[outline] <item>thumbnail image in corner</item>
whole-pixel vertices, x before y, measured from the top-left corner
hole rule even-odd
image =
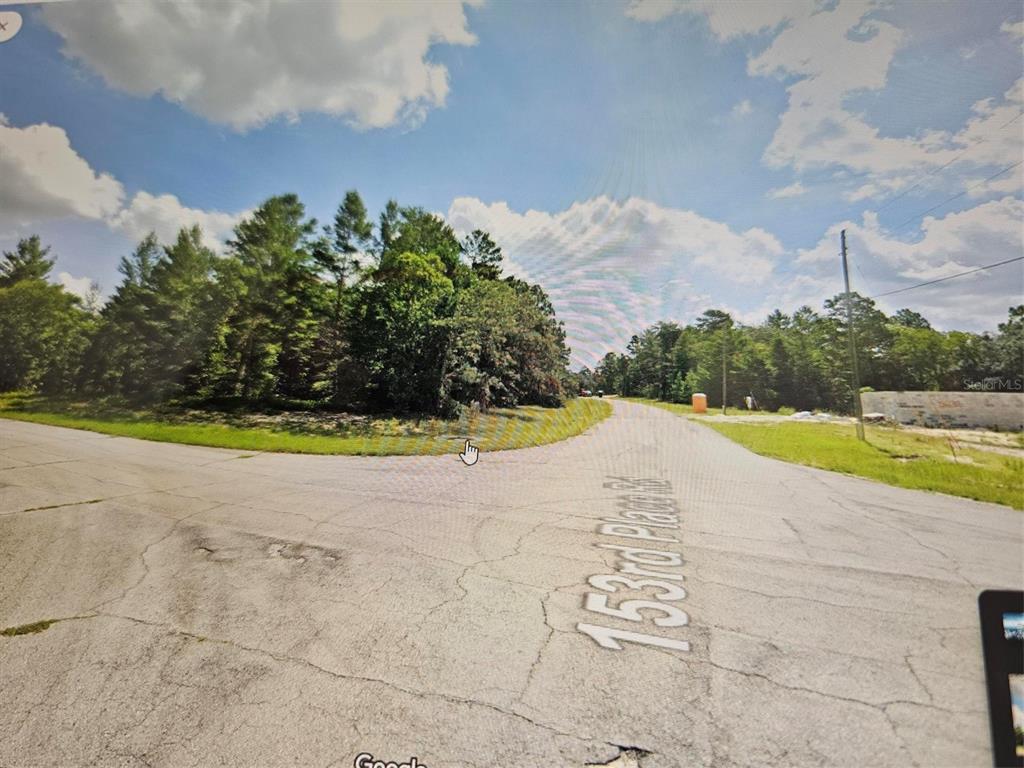
[[[1024,613],[1003,613],[1003,621],[1004,635],[1006,639],[1015,640],[1024,640]]]
[[[1024,757],[1024,674],[1011,674],[1009,678],[1010,695],[1015,746],[1015,755]]]

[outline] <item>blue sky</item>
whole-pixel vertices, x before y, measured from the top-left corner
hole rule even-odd
[[[62,281],[76,290],[97,279],[107,293],[117,284],[116,263],[149,228],[166,238],[180,225],[201,222],[215,246],[239,217],[272,193],[297,191],[313,216],[326,221],[346,189],[356,187],[374,212],[390,197],[442,213],[459,229],[486,227],[506,250],[509,270],[545,285],[564,319],[578,364],[622,346],[632,332],[658,319],[689,320],[708,307],[722,307],[753,323],[774,307],[816,306],[841,288],[836,259],[839,227],[848,228],[855,288],[872,295],[1021,254],[1021,166],[985,183],[983,179],[1022,159],[1022,15],[1020,3],[892,3],[854,2],[707,3],[670,0],[595,3],[283,4],[254,0],[229,4],[59,3],[8,6],[25,18],[22,31],[0,47],[0,102],[0,248],[34,231],[53,244]],[[887,311],[910,305],[942,328],[993,329],[1024,288],[1020,264],[879,300]],[[922,219],[918,213],[969,190]]]

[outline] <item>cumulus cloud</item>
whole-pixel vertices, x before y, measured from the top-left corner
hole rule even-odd
[[[566,327],[576,362],[592,366],[606,351],[621,350],[635,331],[661,319],[689,319],[703,311],[721,299],[723,284],[758,293],[785,249],[774,236],[756,227],[741,232],[691,211],[667,208],[637,197],[620,202],[603,196],[573,204],[563,212],[513,211],[505,202],[488,203],[468,197],[454,199],[446,218],[459,233],[479,228],[489,231],[505,251],[508,271],[545,287]]]
[[[84,276],[80,277],[76,277],[65,271],[57,273],[57,282],[65,288],[68,292],[80,297],[84,300],[90,297],[94,283],[92,279]]]
[[[1024,201],[1010,196],[942,217],[925,217],[918,232],[907,239],[884,229],[873,212],[866,212],[860,222],[849,221],[834,225],[813,248],[797,251],[797,264],[812,274],[823,270],[834,270],[840,229],[846,229],[850,257],[871,280],[871,284],[858,286],[861,293],[884,292],[967,271],[974,268],[1020,256],[1023,242],[1021,224],[1024,219]],[[890,310],[903,306],[912,296],[913,306],[942,328],[992,328],[1005,319],[1007,307],[1019,303],[1024,287],[1024,272],[1017,262],[992,272],[980,272],[929,288],[918,289],[914,293],[882,299],[883,307]],[[969,316],[965,316],[964,307],[971,307]],[[853,279],[865,279],[857,271]]]
[[[202,230],[204,244],[216,251],[230,235],[234,227],[246,212],[232,214],[185,207],[175,195],[166,194],[155,196],[142,190],[134,196],[129,204],[109,220],[110,226],[121,231],[133,240],[139,240],[154,231],[161,242],[172,243],[181,229],[199,225]]]
[[[991,196],[997,194],[1011,194],[1022,188],[1022,174],[1024,170],[1020,165],[1015,168],[1010,168],[1007,172],[996,177],[990,177],[979,179],[966,179],[967,186],[966,190],[968,198],[978,198]]]
[[[95,172],[73,148],[67,135],[62,128],[43,123],[20,128],[11,126],[0,114],[0,233],[9,233],[37,219],[77,216],[89,219],[102,219],[119,210],[124,194],[122,185],[109,174]]]
[[[1021,80],[1002,95],[974,103],[970,117],[959,131],[925,130],[911,136],[886,136],[845,105],[851,95],[886,88],[891,63],[909,35],[878,16],[887,6],[874,0],[842,0],[838,2],[736,3],[634,0],[625,12],[633,18],[653,22],[675,13],[703,14],[714,37],[723,41],[755,34],[771,34],[770,45],[749,57],[746,70],[753,76],[786,79],[789,102],[762,160],[771,168],[789,167],[801,172],[841,166],[872,179],[847,192],[846,197],[852,202],[884,196],[914,184],[924,175],[943,167],[945,174],[927,179],[921,186],[922,193],[937,183],[960,185],[1024,152],[1021,131],[1007,127],[1024,107]],[[1021,188],[1016,175],[992,188],[992,194]],[[1004,23],[1001,30],[1011,36],[1024,37],[1024,23]]]
[[[772,199],[780,199],[800,196],[806,193],[806,189],[799,180],[789,185],[782,187],[769,190],[766,196]]]
[[[377,128],[401,123],[411,125],[421,122],[429,110],[445,105],[449,89],[447,68],[427,58],[433,45],[474,45],[477,39],[468,29],[463,2],[393,1],[377,3],[340,1],[332,2],[281,3],[270,0],[249,0],[226,3],[193,1],[145,3],[123,0],[101,3],[57,3],[45,6],[42,17],[64,40],[64,52],[100,75],[111,86],[140,97],[158,94],[208,119],[243,131],[279,117],[296,120],[303,111],[339,116],[358,128]]]
[[[1020,131],[1003,130],[1022,108],[1021,80],[999,97],[975,102],[968,122],[957,132],[928,130],[906,137],[884,136],[861,116],[844,108],[845,100],[854,93],[886,87],[889,68],[906,35],[893,25],[871,16],[876,4],[846,1],[829,10],[819,11],[797,19],[775,37],[768,49],[748,60],[748,70],[752,75],[800,78],[788,88],[789,104],[763,157],[769,167],[791,167],[799,172],[842,165],[855,172],[871,174],[874,179],[846,195],[852,201],[884,195],[907,187],[926,172],[957,163],[940,181],[947,184],[958,175],[1004,163],[1007,157],[1021,156],[1022,147]]]
[[[173,194],[154,195],[144,191],[137,192],[128,204],[124,205],[124,190],[120,182],[109,174],[96,171],[75,151],[64,129],[44,123],[19,128],[12,126],[0,115],[0,236],[15,237],[42,221],[70,217],[99,221],[137,241],[153,230],[163,242],[173,241],[179,229],[197,224],[202,228],[205,243],[216,250],[229,235],[234,226],[247,212],[228,213],[190,208],[184,205]]]
[[[516,211],[503,202],[487,203],[471,196],[454,199],[445,218],[460,234],[479,228],[489,231],[504,250],[506,271],[545,288],[565,325],[575,364],[593,366],[607,351],[622,351],[632,334],[660,320],[690,321],[710,307],[725,309],[741,322],[758,324],[775,308],[790,312],[805,304],[819,310],[823,301],[843,291],[838,256],[840,230],[846,228],[855,290],[870,296],[1020,255],[1024,201],[1009,196],[939,218],[927,217],[917,233],[885,231],[874,212],[865,213],[861,221],[845,221],[830,228],[814,247],[794,251],[785,248],[772,234],[756,228],[740,231],[691,211],[667,208],[637,197],[618,202],[603,196],[575,203],[560,212]],[[941,329],[990,330],[1005,319],[1008,306],[1020,303],[1024,277],[1020,263],[1000,268],[998,274],[983,272],[902,296],[879,299],[889,314],[909,303]]]

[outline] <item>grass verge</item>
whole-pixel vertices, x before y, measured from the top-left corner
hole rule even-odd
[[[854,425],[788,422],[759,424],[708,421],[711,428],[758,454],[818,468],[859,476],[910,489],[934,491],[1024,509],[1024,459],[992,452],[968,448],[956,440],[955,433],[945,432],[929,435],[888,427],[867,426],[867,443],[857,440]]]
[[[531,406],[493,410],[486,413],[471,412],[458,420],[361,417],[354,419],[344,414],[285,414],[285,418],[247,418],[212,411],[136,410],[93,407],[88,404],[56,401],[22,394],[0,395],[0,418],[4,418],[148,440],[252,451],[349,455],[434,455],[460,452],[467,437],[483,451],[507,450],[556,442],[579,434],[608,417],[612,407],[602,400],[583,398],[571,400],[562,408]]]

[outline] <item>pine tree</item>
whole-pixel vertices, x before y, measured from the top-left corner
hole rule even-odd
[[[51,247],[42,247],[40,238],[36,234],[18,241],[16,248],[13,252],[3,252],[3,258],[0,262],[0,287],[9,287],[22,280],[32,279],[39,280],[45,280],[53,266],[55,260],[47,258]]]
[[[463,240],[461,245],[463,254],[468,258],[472,270],[480,279],[497,280],[501,273],[502,250],[485,231],[476,229]]]
[[[268,199],[249,217],[236,227],[234,240],[229,243],[229,263],[226,271],[235,300],[225,322],[224,359],[226,373],[217,388],[221,393],[239,396],[250,403],[278,395],[289,397],[311,397],[318,385],[315,374],[315,349],[325,298],[322,284],[317,277],[310,237],[315,230],[316,222],[304,219],[305,208],[296,196],[289,194]]]

